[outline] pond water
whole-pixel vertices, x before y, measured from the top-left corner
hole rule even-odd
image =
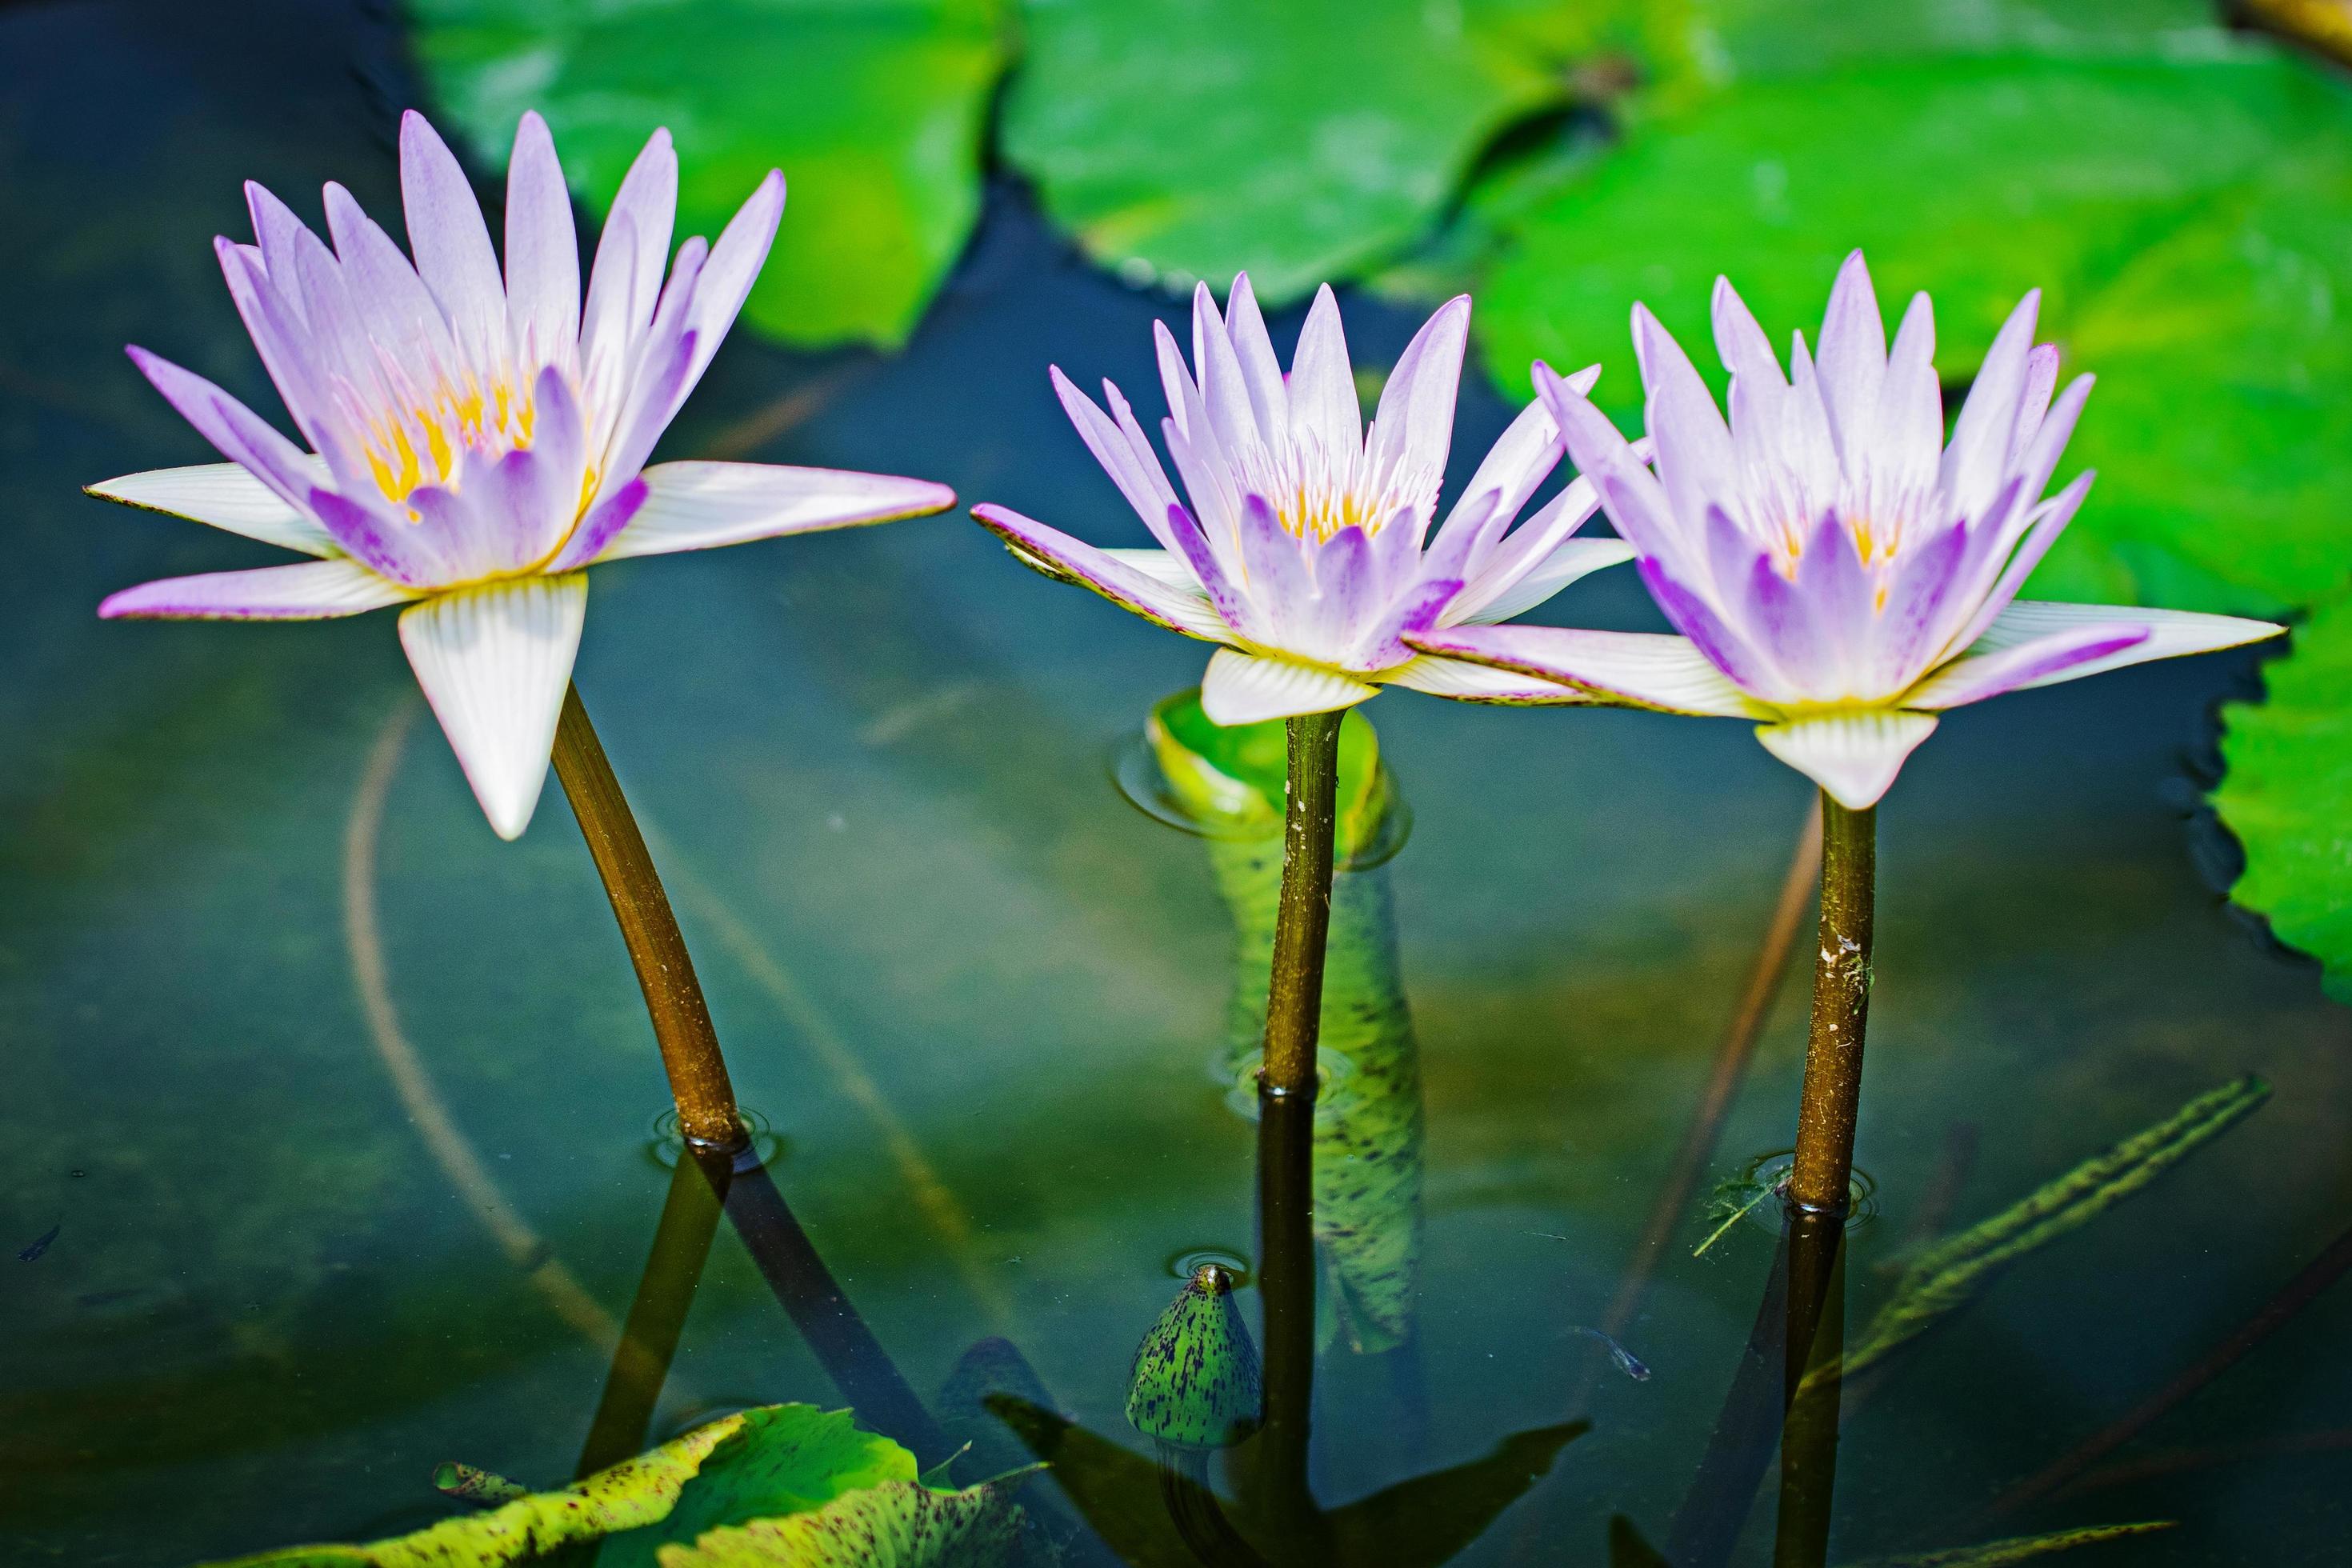
[[[137,340],[276,409],[213,265],[210,237],[244,231],[238,181],[258,177],[310,214],[326,177],[394,209],[393,108],[415,97],[395,32],[376,11],[37,4],[0,9],[0,495],[9,532],[0,690],[0,1560],[166,1565],[306,1540],[370,1540],[451,1512],[428,1479],[452,1458],[544,1484],[572,1474],[671,1179],[653,1152],[665,1085],[605,901],[557,791],[517,845],[491,837],[415,690],[386,616],[282,628],[98,623],[103,593],[161,574],[264,563],[261,546],[80,498],[83,482],[208,454],[119,355]],[[962,515],[602,570],[577,679],[668,875],[744,1100],[773,1130],[775,1184],[909,1385],[929,1396],[978,1340],[1007,1337],[1079,1425],[1145,1453],[1124,1416],[1128,1358],[1199,1257],[1252,1258],[1255,1131],[1227,1095],[1236,940],[1228,849],[1139,813],[1110,776],[1157,701],[1197,681],[1203,650],[1019,567]],[[2352,1187],[2352,1054],[2315,973],[2225,907],[2234,851],[2198,806],[2222,699],[2255,689],[2255,653],[2159,664],[1952,714],[1882,812],[1879,976],[1858,1160],[1876,1186],[1846,1261],[1845,1315],[1858,1331],[1921,1238],[1969,1225],[2242,1073],[2272,1085],[2268,1103],[2147,1191],[2019,1262],[1847,1405],[1835,1491],[1832,1562],[2118,1521],[2178,1520],[2177,1530],[2098,1549],[2120,1563],[2340,1562],[2352,1418],[2352,1291],[2326,1294],[2061,1493],[2000,1512],[1995,1503],[2223,1343],[2338,1233]],[[1352,875],[1411,1019],[1379,1035],[1401,1158],[1419,1177],[1372,1210],[1419,1280],[1335,1314],[1317,1365],[1313,1488],[1333,1508],[1581,1415],[1591,1423],[1459,1562],[1601,1563],[1614,1513],[1661,1544],[1696,1474],[1774,1265],[1771,1230],[1685,1215],[1622,1343],[1650,1376],[1625,1376],[1594,1344],[1741,994],[1808,809],[1804,784],[1729,722],[1458,706],[1400,691],[1367,710],[1413,829],[1392,861]],[[1086,269],[1008,188],[906,353],[789,356],[738,334],[665,449],[922,475],[1121,543],[1142,536],[1052,401],[1045,364],[1149,387],[1149,320],[1175,307]],[[719,1232],[651,1435],[753,1401],[839,1398],[732,1229]],[[1807,956],[1801,937],[1701,1188],[1791,1142]],[[1575,586],[1540,617],[1641,628],[1654,614],[1628,572]],[[1510,410],[1474,375],[1455,447],[1457,483]],[[1348,301],[1360,361],[1393,356],[1414,312]],[[1768,1483],[1738,1560],[1770,1554]]]

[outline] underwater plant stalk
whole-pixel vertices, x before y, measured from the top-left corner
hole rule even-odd
[[[1822,795],[1822,889],[1812,1011],[1803,1074],[1794,1166],[1787,1188],[1788,1202],[1797,1209],[1843,1216],[1848,1207],[1871,980],[1874,914],[1875,809],[1849,810],[1825,791]]]
[[[1779,1504],[1775,1524],[1774,1568],[1822,1568],[1827,1560],[1838,1452],[1842,1383],[1834,1371],[1843,1351],[1845,1251],[1843,1216],[1831,1212],[1799,1210],[1788,1215],[1789,1274],[1784,1384],[1788,1403],[1781,1433]],[[1829,1376],[1808,1375],[1827,1368]]]
[[[652,1417],[664,1387],[717,1230],[730,1171],[727,1158],[687,1147],[675,1166],[652,1246],[573,1476],[579,1480],[636,1455],[645,1448]]]
[[[1257,1483],[1265,1511],[1294,1543],[1320,1522],[1309,1484],[1309,1455],[1315,1378],[1317,1254],[1313,1230],[1312,1168],[1314,1103],[1311,1096],[1268,1092],[1262,1095],[1258,1138],[1258,1286],[1263,1311],[1264,1426],[1256,1440]]]
[[[602,879],[635,970],[677,1107],[681,1133],[689,1144],[728,1152],[746,1146],[748,1136],[693,964],[648,850],[574,687],[567,687],[553,746],[553,764]]]
[[[1262,1097],[1314,1096],[1318,1086],[1317,1052],[1331,892],[1340,712],[1318,712],[1288,719],[1284,865],[1272,960],[1260,1091]]]

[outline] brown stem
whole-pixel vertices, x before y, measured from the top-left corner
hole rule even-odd
[[[683,1150],[672,1177],[653,1243],[575,1472],[575,1478],[583,1478],[636,1455],[645,1447],[651,1418],[664,1387],[716,1233],[730,1171],[725,1158]]]
[[[1262,1095],[1313,1097],[1318,1087],[1317,1053],[1331,890],[1339,740],[1343,713],[1325,712],[1293,717],[1287,723],[1287,773],[1284,862],[1273,950],[1260,1089]]]
[[[1992,1503],[1982,1517],[1992,1521],[2014,1512],[2062,1489],[2222,1373],[2334,1284],[2352,1265],[2352,1228],[2336,1237],[2229,1339],[2123,1416],[2034,1476],[2011,1488]]]
[[[1808,1373],[1836,1363],[1843,1352],[1845,1256],[1843,1215],[1800,1210],[1790,1215],[1790,1275],[1784,1365],[1788,1406],[1781,1435],[1780,1500],[1775,1528],[1774,1568],[1821,1568],[1827,1562],[1838,1449],[1841,1381],[1834,1374],[1808,1381]]]
[[[724,1152],[746,1146],[748,1137],[692,962],[646,845],[574,687],[566,689],[553,748],[553,764],[605,887],[637,975],[677,1106],[681,1133],[691,1143]]]
[[[1848,1206],[1871,979],[1874,900],[1874,808],[1851,811],[1824,793],[1822,798],[1823,830],[1821,905],[1812,1010],[1802,1083],[1795,1160],[1786,1195],[1796,1208],[1843,1216]]]

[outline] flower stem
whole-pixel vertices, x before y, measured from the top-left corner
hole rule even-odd
[[[1263,1096],[1314,1096],[1318,1087],[1317,1055],[1332,879],[1339,740],[1343,713],[1323,712],[1292,717],[1287,723],[1287,770],[1284,863],[1273,950],[1260,1089]]]
[[[574,687],[566,689],[553,748],[553,764],[604,882],[636,973],[677,1109],[681,1133],[692,1144],[717,1151],[738,1150],[749,1140],[691,960],[644,840]]]
[[[1853,811],[1822,795],[1822,893],[1812,1011],[1802,1082],[1795,1164],[1788,1187],[1789,1201],[1800,1209],[1843,1216],[1848,1205],[1872,970],[1874,900],[1875,807]]]

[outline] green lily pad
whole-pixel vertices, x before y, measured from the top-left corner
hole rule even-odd
[[[1023,1515],[1006,1499],[1002,1485],[983,1484],[955,1491],[937,1491],[914,1483],[895,1481],[855,1490],[814,1510],[709,1531],[690,1546],[665,1545],[658,1553],[659,1568],[1002,1568],[1010,1556]]]
[[[2000,1568],[2059,1552],[2163,1531],[2175,1527],[2172,1521],[2154,1521],[2079,1528],[2029,1537],[2007,1538],[1973,1546],[1875,1558],[1853,1564],[1852,1568]]]
[[[1644,8],[1612,1],[1567,6],[1542,0],[1031,0],[1024,9],[1027,50],[1007,100],[1003,132],[1006,154],[1034,181],[1047,210],[1096,259],[1138,281],[1224,280],[1244,268],[1265,301],[1288,300],[1397,251],[1442,211],[1483,146],[1502,128],[1530,111],[1569,101],[1574,64],[1605,51],[1646,53]]]
[[[488,167],[503,168],[520,113],[535,107],[547,117],[576,193],[601,214],[651,130],[666,124],[675,134],[681,165],[678,234],[713,237],[769,169],[782,168],[791,195],[775,248],[744,309],[749,323],[793,344],[903,341],[965,241],[976,216],[987,100],[1006,58],[1002,0],[866,0],[847,5],[815,0],[412,0],[415,51],[436,97]]]
[[[1129,1373],[1127,1415],[1139,1431],[1175,1448],[1203,1449],[1229,1447],[1254,1434],[1261,1421],[1263,1384],[1257,1351],[1233,1298],[1234,1282],[1227,1271],[1213,1263],[1201,1266],[1139,1344]]]
[[[2352,602],[2338,601],[2323,607],[2294,630],[2290,656],[2265,665],[2268,701],[2227,707],[2222,751],[2229,769],[2212,804],[2244,847],[2246,867],[2231,895],[2236,901],[2266,916],[2277,937],[2319,959],[2327,992],[2340,1001],[2352,1002],[2352,816],[2345,808],[2352,795]]]
[[[2326,394],[2352,362],[2352,330],[2332,309],[2352,280],[2352,162],[2336,149],[2352,129],[2352,92],[2315,68],[2267,49],[2236,48],[2210,58],[2000,55],[1885,61],[1748,84],[1635,124],[1623,144],[1530,199],[1479,301],[1483,351],[1500,384],[1523,396],[1528,361],[1607,365],[1596,396],[1621,410],[1640,401],[1625,327],[1629,302],[1644,300],[1703,364],[1712,361],[1706,321],[1713,277],[1727,269],[1775,337],[1815,326],[1839,258],[1860,245],[1891,308],[1917,288],[1936,297],[1941,368],[1963,381],[2008,310],[2030,286],[2045,289],[2044,333],[2067,350],[2070,369],[2104,372],[2069,458],[2101,469],[2092,500],[2037,578],[2034,592],[2257,611],[2312,601],[2344,579],[2340,519],[2352,506],[2352,470],[2336,462],[2352,416]],[[1871,126],[1871,156],[1854,156],[1855,126]]]

